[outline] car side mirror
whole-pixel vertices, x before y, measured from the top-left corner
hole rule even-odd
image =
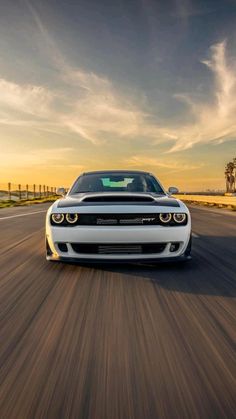
[[[170,195],[176,194],[180,193],[179,192],[178,188],[174,187],[169,187],[168,192]]]
[[[66,196],[64,195],[66,195],[66,191],[65,188],[61,187],[59,188],[57,188],[56,193],[58,195]]]

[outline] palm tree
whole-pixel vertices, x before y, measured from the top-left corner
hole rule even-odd
[[[234,192],[235,192],[235,184],[236,172],[235,174],[236,166],[236,158],[231,162],[229,162],[226,166],[225,170],[226,184],[226,191],[231,193]]]

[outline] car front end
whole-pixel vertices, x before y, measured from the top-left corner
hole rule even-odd
[[[191,220],[189,211],[183,202],[167,195],[163,196],[147,193],[137,193],[100,192],[96,193],[84,193],[77,195],[70,195],[63,199],[57,200],[48,210],[46,221],[46,238],[47,260],[90,262],[142,262],[186,260],[190,258],[191,242]]]

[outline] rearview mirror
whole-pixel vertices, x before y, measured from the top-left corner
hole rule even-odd
[[[178,188],[174,187],[169,187],[168,192],[170,195],[177,194],[178,194],[179,191]]]
[[[61,187],[59,188],[57,188],[56,193],[58,195],[60,195],[65,196],[66,192],[65,188]]]

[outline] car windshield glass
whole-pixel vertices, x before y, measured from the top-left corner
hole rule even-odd
[[[102,173],[86,174],[79,177],[71,189],[70,194],[78,193],[91,192],[150,192],[159,194],[163,194],[164,192],[161,186],[153,176],[148,174],[136,173],[126,172],[128,173]]]

